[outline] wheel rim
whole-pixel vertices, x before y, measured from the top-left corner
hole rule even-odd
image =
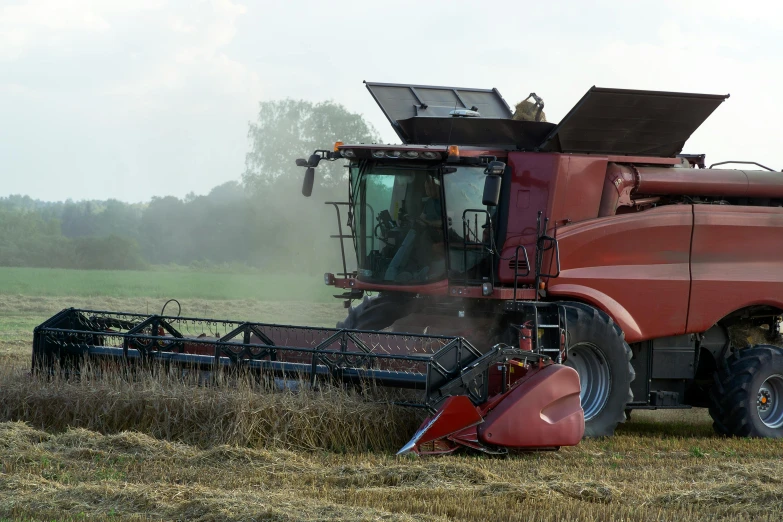
[[[572,367],[577,371],[580,379],[580,400],[584,413],[585,421],[588,421],[600,413],[606,405],[611,387],[611,374],[605,357],[602,352],[597,346],[590,343],[579,343],[569,348],[568,355],[565,365]]]
[[[757,396],[757,408],[760,420],[769,428],[779,428],[783,426],[783,403],[780,402],[783,400],[783,375],[776,374],[770,376],[763,382],[758,391]]]

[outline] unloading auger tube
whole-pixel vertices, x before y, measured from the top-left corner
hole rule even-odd
[[[175,368],[180,372],[242,371],[272,379],[283,387],[287,381],[361,386],[370,385],[399,389],[397,405],[428,409],[430,415],[400,453],[437,454],[468,448],[490,453],[504,453],[509,448],[548,448],[577,444],[584,434],[584,417],[580,402],[580,384],[575,370],[552,362],[549,357],[499,343],[483,354],[462,337],[378,332],[100,311],[70,308],[62,311],[35,328],[32,359],[34,374],[78,376],[86,360],[100,367]],[[102,365],[105,360],[122,364]]]

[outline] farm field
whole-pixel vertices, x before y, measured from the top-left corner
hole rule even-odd
[[[420,420],[417,413],[361,401],[356,397],[328,390],[322,393],[272,393],[241,385],[237,388],[192,388],[176,382],[149,379],[133,385],[109,380],[85,382],[39,382],[27,376],[33,327],[60,309],[71,306],[155,313],[169,296],[181,299],[184,315],[331,326],[346,313],[339,301],[325,297],[320,277],[303,284],[272,276],[242,275],[246,288],[216,285],[201,291],[199,281],[220,281],[219,274],[150,272],[0,271],[0,520],[464,520],[754,520],[777,519],[783,506],[783,441],[727,439],[713,435],[706,411],[635,412],[614,438],[588,441],[556,452],[518,453],[502,459],[466,454],[435,458],[394,457]],[[122,275],[119,294],[110,288],[111,274]],[[107,288],[93,282],[92,276],[105,278]],[[140,280],[154,274],[156,287]],[[186,275],[190,286],[179,288]]]
[[[0,267],[0,294],[7,296],[20,295],[58,297],[108,297],[166,299],[198,299],[241,300],[246,299],[275,301],[332,302],[333,289],[324,285],[322,275],[308,275],[266,274],[262,271],[243,273],[206,272],[184,268],[177,270],[122,271],[106,270],[76,270],[37,268]]]

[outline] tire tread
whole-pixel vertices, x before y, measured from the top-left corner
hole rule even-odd
[[[752,437],[766,436],[752,421],[755,405],[752,392],[753,380],[757,373],[772,364],[776,358],[783,362],[783,349],[767,345],[758,345],[752,347],[736,350],[727,360],[725,365],[721,365],[715,374],[712,388],[709,395],[710,401],[709,412],[713,420],[713,429],[719,434],[727,436]]]
[[[576,302],[561,303],[566,307],[566,314],[568,318],[568,310],[573,309],[576,313],[576,319],[578,323],[580,314],[589,323],[596,324],[598,328],[608,328],[613,334],[621,340],[627,366],[627,370],[629,378],[628,383],[627,398],[624,405],[614,411],[612,416],[602,420],[602,426],[591,426],[591,436],[612,436],[618,424],[626,422],[625,406],[633,401],[633,394],[630,385],[636,377],[631,361],[633,354],[629,344],[625,340],[624,332],[609,315],[598,309],[587,304]]]

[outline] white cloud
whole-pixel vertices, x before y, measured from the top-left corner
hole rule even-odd
[[[224,50],[236,38],[236,22],[246,11],[245,7],[230,0],[213,0],[205,6],[188,14],[173,16],[167,28],[173,33],[167,40],[167,45],[158,48],[144,63],[140,70],[136,71],[133,78],[112,85],[108,90],[109,94],[135,100],[140,108],[158,106],[170,92],[186,89],[193,85],[203,85],[208,81],[219,93],[247,97],[248,104],[256,102],[262,85],[260,78],[244,64],[233,58]]]
[[[708,26],[712,21],[719,20],[730,22],[740,33],[747,27],[742,24],[751,23],[758,28],[766,26],[772,26],[779,28],[783,11],[783,5],[777,0],[756,0],[746,3],[739,3],[734,0],[662,0],[662,8],[678,15],[678,19],[694,27],[701,27]]]
[[[179,17],[176,17],[171,19],[170,26],[172,31],[180,33],[192,34],[197,29],[193,26],[185,23],[183,19]]]
[[[112,26],[110,19],[133,12],[160,8],[163,4],[158,0],[135,0],[131,2],[109,2],[98,0],[30,0],[30,1],[0,6],[0,60],[12,60],[19,59],[32,49],[59,45],[75,35],[108,33]]]

